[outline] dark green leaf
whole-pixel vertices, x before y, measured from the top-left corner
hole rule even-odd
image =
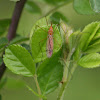
[[[92,8],[95,12],[100,12],[100,0],[89,0]]]
[[[29,45],[24,43],[22,43],[21,46],[22,46],[28,50],[28,52],[30,52],[31,54],[31,49]]]
[[[47,41],[48,31],[50,26],[50,24],[48,28],[46,20],[45,18],[42,19],[40,19],[34,26],[31,32],[31,45],[32,55],[35,61],[35,62],[39,62],[47,58],[46,51]],[[55,26],[57,25],[53,25],[53,29],[54,33],[53,35],[54,39],[54,44],[53,42],[54,45],[53,54],[57,52],[57,50],[58,52],[62,43],[61,36],[57,27]]]
[[[0,21],[0,35],[2,35],[7,29],[7,28],[9,25],[11,21],[11,19],[3,19],[1,20]]]
[[[79,65],[86,68],[95,68],[100,66],[100,54],[98,53],[93,53],[86,55],[81,58],[78,62]]]
[[[28,51],[26,49],[19,45],[12,45],[10,46],[5,50],[5,54],[3,59],[5,64],[12,72],[16,74],[20,74],[26,76],[33,76],[35,72],[35,66],[32,58]]]
[[[41,13],[41,9],[39,7],[35,2],[31,1],[27,1],[25,5],[25,9],[31,13]]]
[[[89,0],[74,0],[74,9],[75,9],[77,13],[81,14],[85,14],[90,15],[91,14],[95,14],[95,13],[92,9],[90,5]]]
[[[53,13],[50,17],[52,23],[56,24],[60,23],[60,19],[61,19],[67,23],[68,21],[68,20],[63,14],[59,12],[54,12],[56,13]]]
[[[58,52],[49,59],[47,59],[40,65],[37,73],[38,75],[38,79],[41,90],[43,95],[47,94],[53,91],[58,87],[59,83],[62,79],[63,73],[63,67],[60,62],[59,59],[60,55],[61,57],[61,52],[62,51]]]
[[[82,36],[80,40],[80,47],[82,51],[85,51],[87,48],[89,44],[92,40],[96,34],[96,33],[100,27],[100,23],[98,22],[94,22],[90,24],[85,27],[82,32]]]
[[[100,38],[100,28],[99,28],[95,36],[94,35],[94,40]]]
[[[87,53],[93,53],[100,52],[100,43],[96,44],[94,44],[89,46],[85,51]]]
[[[0,49],[7,45],[8,41],[7,38],[3,37],[1,38],[0,39]]]
[[[3,88],[7,81],[7,78],[2,78],[0,82],[0,90]]]

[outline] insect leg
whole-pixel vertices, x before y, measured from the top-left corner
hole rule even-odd
[[[38,25],[35,26],[38,27],[44,31],[44,32],[48,33],[48,32]]]
[[[42,62],[43,55],[42,48],[40,44],[42,41],[43,43],[43,40],[47,39],[47,37],[43,39],[39,42],[39,44],[40,50],[42,54],[41,61]]]

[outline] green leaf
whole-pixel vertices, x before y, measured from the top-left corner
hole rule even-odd
[[[79,59],[80,55],[79,43],[80,43],[81,32],[79,31],[77,31],[73,33],[70,35],[68,42],[69,40],[69,45],[70,51],[72,55],[73,59],[77,61]]]
[[[98,22],[94,22],[88,25],[83,29],[82,34],[80,41],[80,49],[83,51],[85,51],[87,48],[90,42],[91,42],[99,28],[100,28],[100,23]]]
[[[0,49],[7,45],[8,41],[8,39],[4,37],[3,37],[1,38],[0,39]]]
[[[100,11],[100,0],[89,0],[92,8],[95,12],[99,13]]]
[[[81,14],[85,14],[90,15],[91,14],[95,14],[95,13],[92,9],[90,5],[89,0],[74,0],[74,9],[75,9],[77,13]]]
[[[41,13],[41,9],[39,7],[35,2],[31,1],[27,1],[25,5],[25,9],[31,13]]]
[[[94,35],[94,40],[100,38],[100,28],[99,28],[95,36]]]
[[[2,35],[7,29],[7,28],[9,25],[11,21],[11,19],[3,19],[1,20],[0,21],[0,35]]]
[[[7,82],[5,86],[6,88],[11,89],[19,89],[25,87],[25,83],[23,81],[16,79],[12,78],[8,77],[10,78],[7,78]]]
[[[33,76],[35,72],[35,66],[32,58],[28,51],[26,49],[19,45],[10,45],[12,46],[7,46],[9,47],[5,50],[5,54],[3,59],[5,64],[12,72],[16,74],[20,74],[26,76]]]
[[[89,46],[85,51],[87,53],[93,53],[100,52],[100,43],[96,44],[94,44]]]
[[[26,49],[31,53],[31,50],[29,45],[24,43],[22,43],[21,46],[22,46]]]
[[[60,52],[56,52],[58,53],[54,55],[49,59],[46,59],[39,67],[38,72],[37,70],[39,84],[43,95],[47,94],[53,91],[58,87],[59,83],[62,79],[63,73],[63,67],[60,62],[59,59],[59,58],[61,55],[61,50]]]
[[[48,31],[50,26],[50,24],[48,28],[46,20],[45,18],[42,19],[40,19],[34,26],[31,32],[31,45],[32,55],[35,61],[35,62],[39,62],[47,58],[46,51],[47,41]],[[54,34],[53,35],[54,39],[53,40],[54,47],[53,52],[53,54],[57,52],[58,51],[59,51],[61,44],[62,43],[61,36],[57,27],[55,26],[57,25],[53,25]]]
[[[7,78],[2,78],[0,82],[0,90],[3,88],[7,81]]]
[[[93,53],[86,55],[81,58],[78,62],[79,65],[86,68],[95,68],[100,66],[100,54],[98,53]]]
[[[56,24],[60,23],[60,19],[61,19],[67,23],[68,21],[68,20],[63,14],[59,12],[54,12],[56,13],[53,13],[50,17],[52,23]]]
[[[77,49],[76,48],[79,43],[81,34],[80,35],[80,31],[77,31],[73,33],[70,35],[68,42],[69,40],[69,46],[71,52],[73,49]]]
[[[10,42],[10,46],[12,44],[21,43],[21,42],[29,40],[29,38],[27,37],[18,36],[16,37],[12,40]]]

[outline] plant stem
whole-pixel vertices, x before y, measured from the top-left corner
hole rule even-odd
[[[56,7],[52,9],[47,13],[43,16],[43,17],[47,16],[55,11],[61,7],[72,2],[74,0],[67,0],[67,1],[61,4],[56,6]]]
[[[11,22],[8,33],[8,39],[9,41],[13,39],[16,35],[16,31],[18,26],[19,20],[21,16],[23,8],[25,4],[25,2],[28,0],[21,0],[17,2],[16,3],[14,11]],[[4,61],[0,67],[0,81],[6,69],[6,67],[4,63]]]
[[[58,95],[57,100],[63,100],[64,93],[66,88],[67,87],[70,80],[72,76],[72,75],[74,72],[77,66],[77,64],[75,62],[74,64],[72,68],[71,67],[71,71],[68,76],[68,72],[67,71],[70,64],[70,62],[68,62],[68,65],[67,63],[64,70],[63,79],[63,83],[60,89],[60,91]],[[66,74],[66,72],[67,72],[67,73]]]
[[[37,75],[34,75],[34,79],[36,84],[37,90],[39,95],[41,95],[41,92],[39,84],[37,79]],[[39,99],[42,100],[42,98]]]

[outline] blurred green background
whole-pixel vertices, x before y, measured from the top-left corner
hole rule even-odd
[[[90,69],[86,69],[79,67],[78,67],[75,72],[66,90],[65,96],[64,100],[100,100],[100,68]],[[27,78],[20,76],[15,75],[10,72],[11,71],[6,71],[6,72],[5,76],[10,77],[9,81],[7,83],[4,88],[0,91],[2,95],[2,100],[38,100],[38,98],[33,94],[24,86],[23,87],[23,83],[17,83],[13,81],[15,81],[24,80],[34,88],[36,89],[35,86],[34,82],[32,78]],[[81,29],[88,24],[95,21],[99,21],[100,19],[100,14],[96,15],[81,15],[77,14],[73,8],[73,4],[68,4],[58,9],[58,11],[60,11],[62,13],[68,18],[69,22],[68,24],[75,30],[80,29]],[[51,9],[52,9],[52,6],[47,4],[44,2],[38,2],[37,0],[33,0],[41,7],[42,11],[42,15],[40,14],[32,14],[24,10],[21,17],[17,32],[18,33],[25,36],[29,36],[32,27],[37,20],[45,14]],[[9,18],[11,18],[15,3],[8,0],[0,0],[0,19]],[[56,97],[58,92],[57,90],[48,95],[48,100],[56,100]]]

